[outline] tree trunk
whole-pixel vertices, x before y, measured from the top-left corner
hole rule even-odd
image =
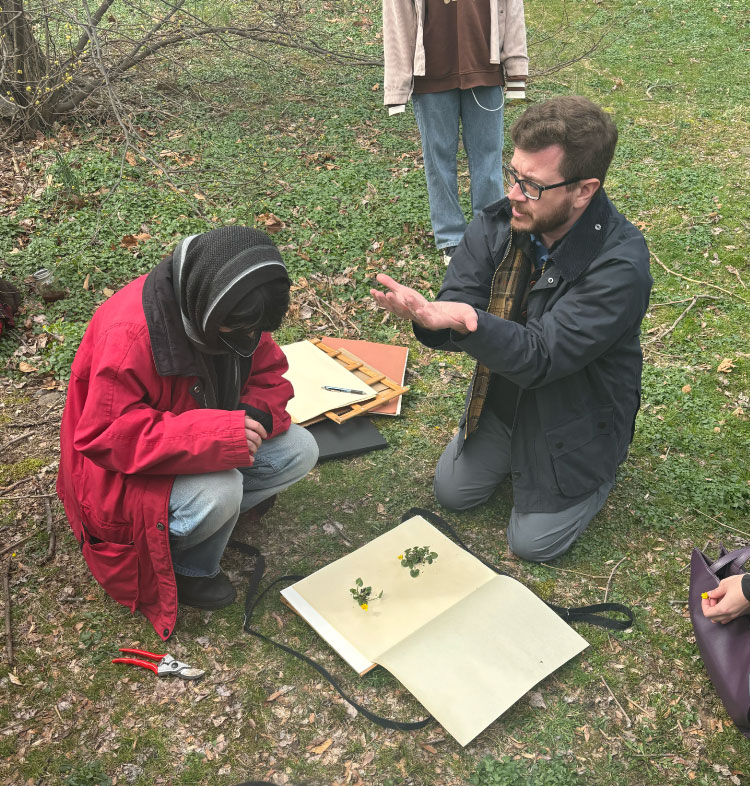
[[[48,73],[47,61],[33,32],[24,8],[23,0],[3,0],[0,12],[0,114],[9,119],[22,122],[25,126],[36,117],[39,124],[43,123],[43,107],[37,91],[39,85],[44,83]],[[32,110],[35,104],[40,108],[36,111]]]

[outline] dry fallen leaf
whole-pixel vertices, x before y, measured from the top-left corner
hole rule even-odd
[[[333,741],[332,738],[328,738],[326,741],[319,745],[314,747],[309,747],[308,750],[315,754],[322,754],[331,746]]]
[[[18,367],[21,372],[26,373],[30,373],[34,372],[38,370],[38,368],[33,366],[25,361],[20,361]]]
[[[294,690],[294,686],[283,686],[283,687],[271,694],[265,701],[269,703],[274,701],[281,696],[293,690]]]
[[[12,672],[8,672],[8,677],[11,683],[18,686],[23,686],[23,684],[20,680],[16,675],[16,674]]]
[[[84,280],[83,285],[83,289],[88,292],[90,279],[90,274],[87,274]]]
[[[420,743],[420,747],[429,753],[434,754],[438,753],[435,747],[429,744],[425,743]]]
[[[114,290],[106,287],[102,289],[102,293],[105,297],[109,298],[110,297],[114,294]]]
[[[128,163],[132,166],[136,166],[136,160],[135,156],[132,151],[127,151],[125,157]]]
[[[285,228],[285,224],[277,216],[272,213],[265,213],[257,215],[256,220],[266,232],[271,233],[279,232]]]
[[[717,372],[722,373],[730,373],[735,366],[734,362],[729,358],[724,358],[719,364],[717,368]]]
[[[546,703],[540,691],[534,691],[529,694],[529,702],[531,706],[537,708],[546,709],[547,707]]]
[[[687,384],[682,387],[682,392],[686,394],[691,392],[692,387],[688,384]]]

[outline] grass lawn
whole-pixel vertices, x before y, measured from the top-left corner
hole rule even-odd
[[[118,287],[147,271],[184,236],[234,221],[272,228],[294,280],[294,306],[279,343],[327,333],[410,345],[408,392],[399,418],[377,420],[390,449],[320,466],[283,496],[262,522],[239,533],[265,553],[270,576],[314,570],[385,531],[413,504],[437,510],[431,491],[433,467],[456,425],[473,365],[468,358],[428,351],[403,326],[375,309],[367,290],[380,270],[428,294],[436,294],[445,269],[432,241],[418,135],[411,111],[389,118],[382,106],[382,69],[346,67],[278,49],[251,60],[235,53],[207,62],[195,51],[189,71],[172,73],[169,92],[154,93],[151,108],[133,115],[145,145],[124,153],[119,127],[87,118],[11,150],[24,199],[0,204],[0,272],[21,282],[40,266],[50,267],[71,295],[46,306],[28,288],[19,328],[0,341],[0,491],[1,547],[31,536],[9,554],[15,667],[0,662],[0,783],[75,786],[225,784],[265,778],[279,784],[479,784],[483,786],[750,782],[750,744],[730,722],[701,665],[686,608],[690,548],[735,548],[750,541],[750,420],[749,263],[747,12],[737,0],[651,0],[554,3],[527,0],[533,70],[603,34],[598,48],[566,69],[536,78],[527,91],[534,102],[559,94],[584,94],[613,112],[621,137],[606,189],[618,208],[644,232],[653,255],[654,290],[644,326],[644,394],[633,447],[604,508],[571,552],[549,566],[520,562],[508,552],[504,526],[513,502],[506,486],[479,510],[446,516],[474,549],[558,605],[582,605],[608,599],[634,606],[637,624],[623,635],[578,625],[592,646],[537,687],[464,749],[434,723],[415,733],[384,731],[357,714],[310,668],[242,632],[242,605],[209,614],[184,608],[166,650],[146,621],[109,600],[90,576],[55,499],[48,513],[59,536],[54,560],[43,563],[49,536],[43,494],[53,489],[58,454],[56,436],[69,363],[94,308]],[[272,597],[260,609],[260,629],[323,662],[372,710],[404,719],[421,718],[423,708],[383,669],[357,679],[309,628]],[[310,2],[310,20],[332,44],[378,56],[381,48],[379,2],[340,3]],[[119,647],[136,645],[170,653],[208,671],[200,683],[159,681],[149,672],[110,665]],[[239,554],[227,553],[226,569],[242,593],[249,571]],[[565,10],[569,17],[564,46],[539,43]],[[506,110],[507,128],[523,108]]]

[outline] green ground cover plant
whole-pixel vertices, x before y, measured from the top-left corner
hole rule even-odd
[[[377,420],[390,449],[318,466],[258,524],[240,523],[237,535],[263,550],[270,575],[312,571],[386,531],[414,504],[437,510],[431,491],[433,467],[455,428],[473,365],[464,357],[435,353],[417,344],[407,327],[375,310],[367,291],[379,270],[434,296],[445,269],[432,241],[418,135],[411,112],[389,118],[382,106],[382,70],[350,67],[284,49],[250,60],[231,50],[208,58],[196,46],[188,72],[169,68],[171,94],[155,90],[132,118],[141,135],[125,148],[119,127],[90,116],[10,149],[2,171],[23,187],[22,199],[0,194],[0,265],[26,295],[18,326],[0,341],[0,547],[30,538],[9,552],[15,665],[0,664],[0,782],[12,784],[232,784],[259,777],[281,784],[441,785],[736,784],[750,779],[750,744],[734,728],[706,678],[692,634],[686,606],[690,549],[736,548],[750,540],[750,392],[748,224],[748,86],[744,70],[748,16],[737,1],[603,0],[592,17],[588,4],[528,1],[525,9],[532,38],[567,13],[570,40],[600,32],[605,37],[588,57],[530,84],[531,100],[572,93],[587,95],[613,113],[621,139],[606,187],[616,206],[643,230],[652,252],[653,294],[644,326],[644,390],[634,443],[606,506],[571,552],[548,566],[523,563],[509,553],[504,531],[513,501],[506,486],[479,510],[446,515],[472,548],[555,604],[577,605],[609,599],[635,607],[636,624],[624,635],[578,626],[592,646],[526,696],[464,749],[434,724],[414,734],[380,730],[361,717],[305,665],[242,633],[242,604],[209,614],[182,608],[175,635],[163,646],[145,620],[108,600],[90,576],[54,500],[49,515],[58,534],[55,558],[46,563],[48,517],[41,494],[54,489],[56,433],[70,363],[93,310],[122,285],[149,270],[185,235],[237,221],[273,231],[294,280],[293,309],[278,338],[281,343],[326,333],[410,345],[408,392],[399,418]],[[340,676],[353,697],[382,713],[415,720],[424,711],[388,672],[352,675],[315,633],[272,597],[257,611],[260,629],[317,659]],[[379,2],[365,0],[347,5],[316,0],[306,10],[326,42],[376,58],[381,52]],[[170,653],[208,671],[197,684],[157,681],[152,673],[109,664],[120,646],[135,646]],[[26,281],[40,266],[50,268],[69,296],[45,305]],[[227,553],[226,568],[241,593],[251,568],[238,553]],[[524,107],[511,107],[506,114],[507,127]],[[465,198],[467,165],[460,159]]]

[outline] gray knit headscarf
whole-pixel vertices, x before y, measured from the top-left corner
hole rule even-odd
[[[241,310],[242,301],[253,289],[275,280],[289,281],[287,271],[277,248],[265,232],[245,227],[223,227],[207,233],[186,238],[179,243],[172,256],[172,276],[175,299],[179,306],[184,329],[189,339],[203,355],[208,355],[206,365],[216,407],[229,410],[237,409],[242,388],[250,373],[253,353],[261,337],[260,331],[252,337],[237,337],[231,343],[218,329],[225,324],[233,309]]]
[[[232,349],[220,340],[219,327],[224,324],[227,317],[249,292],[260,285],[277,279],[290,280],[280,253],[269,236],[260,230],[238,226],[219,228],[204,234],[187,237],[179,243],[172,255],[173,285],[187,335],[202,351],[211,354],[225,354]]]

